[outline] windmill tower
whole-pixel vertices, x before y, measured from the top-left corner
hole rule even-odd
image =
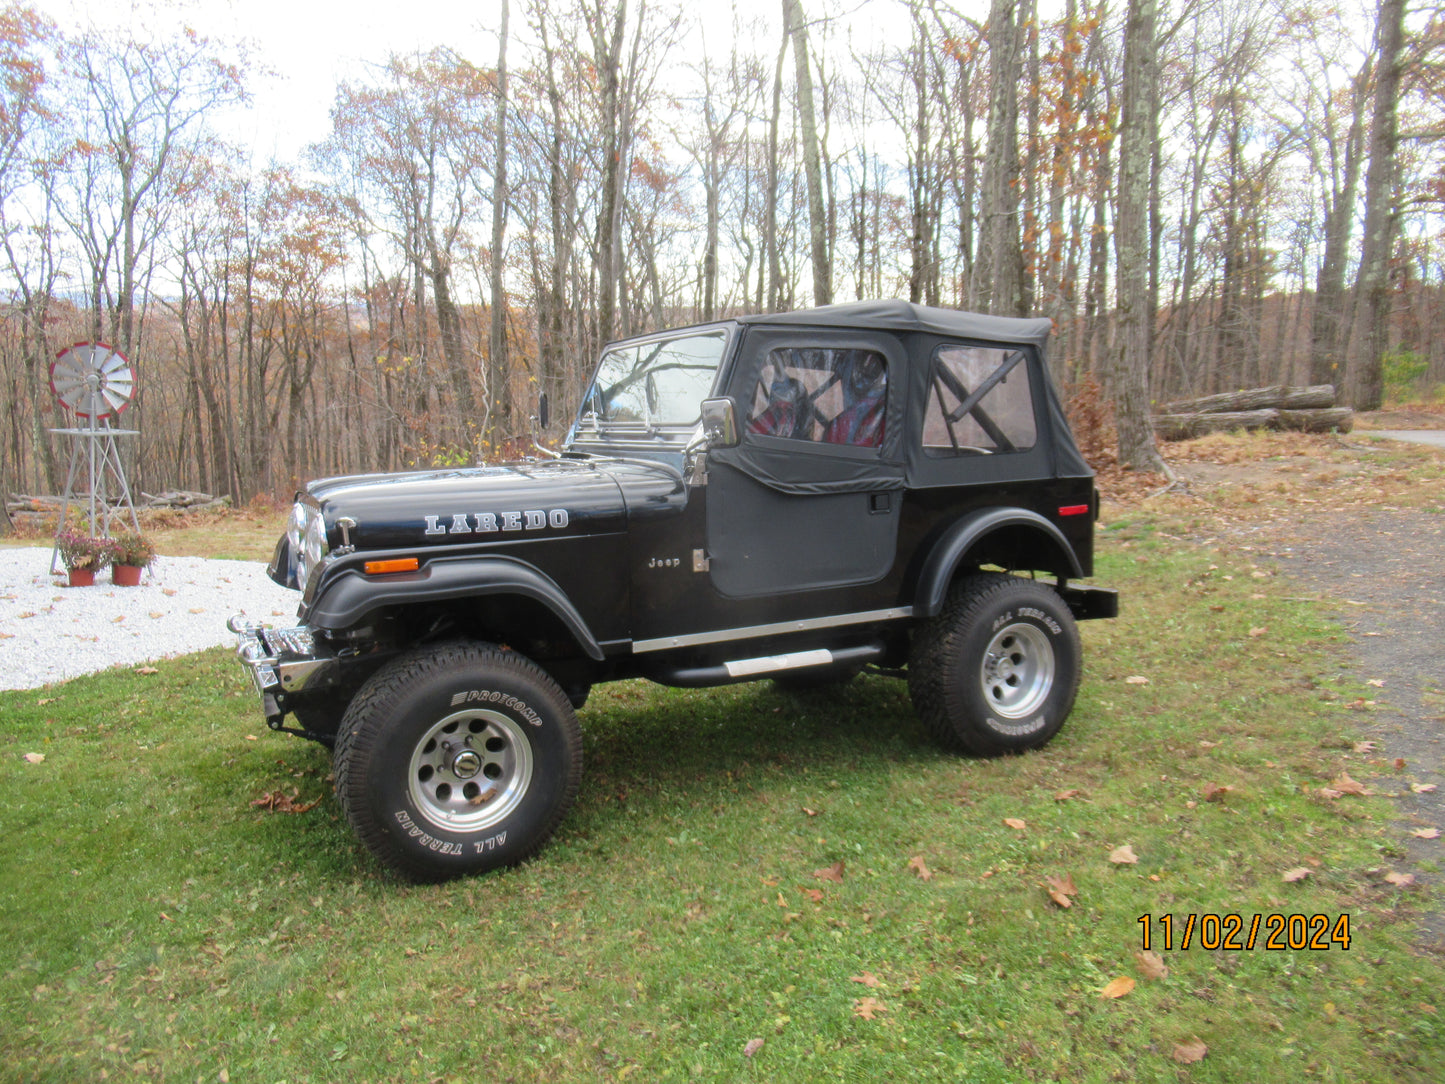
[[[116,438],[137,436],[139,431],[114,428],[111,423],[132,403],[136,381],[131,365],[124,355],[101,342],[77,344],[60,352],[50,367],[50,385],[56,399],[83,424],[50,431],[73,439],[65,489],[56,535],[57,540],[65,528],[71,500],[88,499],[89,534],[109,538],[113,519],[124,523],[127,513],[133,530],[140,529]],[[51,572],[57,572],[58,547],[52,549]],[[84,489],[77,489],[84,474]]]

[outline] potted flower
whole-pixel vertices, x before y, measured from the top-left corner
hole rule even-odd
[[[57,535],[56,546],[58,553],[68,571],[70,587],[93,585],[96,573],[110,561],[110,545],[109,540],[88,535],[72,528],[68,528]]]
[[[153,541],[146,535],[134,532],[121,532],[109,541],[109,552],[113,583],[120,586],[139,586],[141,573],[152,564],[157,555]]]

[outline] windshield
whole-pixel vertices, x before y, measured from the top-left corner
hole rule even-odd
[[[593,384],[582,406],[583,423],[632,424],[647,426],[691,426],[700,420],[702,401],[709,396],[726,342],[726,332],[722,329],[616,347],[603,355]]]

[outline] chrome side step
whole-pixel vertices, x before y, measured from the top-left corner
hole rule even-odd
[[[834,649],[817,649],[728,661],[710,666],[683,668],[660,668],[646,673],[649,678],[662,684],[681,687],[705,687],[742,682],[781,672],[858,666],[881,659],[886,652],[883,644],[875,642],[857,646]]]

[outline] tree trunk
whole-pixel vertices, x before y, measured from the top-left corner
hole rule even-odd
[[[1389,288],[1389,262],[1393,245],[1395,217],[1392,205],[1398,140],[1397,106],[1399,98],[1405,0],[1380,0],[1377,24],[1377,73],[1370,139],[1370,157],[1366,175],[1364,237],[1356,288],[1360,328],[1349,353],[1345,401],[1359,410],[1378,410],[1383,398],[1383,357],[1389,346],[1390,295]]]
[[[507,44],[508,40],[509,0],[502,0],[499,34],[499,56],[496,77],[497,108],[496,113],[495,152],[496,160],[493,186],[490,266],[492,291],[489,336],[490,399],[482,435],[487,438],[499,423],[506,433],[510,429],[507,418],[509,399],[506,327],[507,305],[504,283],[504,249],[508,207],[507,147],[508,99]]]
[[[821,306],[832,303],[831,269],[828,255],[827,222],[824,205],[823,183],[806,23],[800,0],[783,0],[784,25],[793,45],[804,167],[808,194],[810,243],[815,304]]]
[[[1150,114],[1154,107],[1157,82],[1155,28],[1157,0],[1130,0],[1127,17],[1122,95],[1118,209],[1117,225],[1119,334],[1113,384],[1120,464],[1129,469],[1168,472],[1158,452],[1149,415],[1149,372],[1153,329],[1148,320],[1149,281],[1148,270],[1149,248]]]
[[[970,306],[982,312],[1014,315],[1019,306],[1018,240],[1018,32],[1016,22],[1017,0],[992,0],[988,26],[991,79],[990,103],[981,210],[980,249],[970,293]]]
[[[621,273],[620,262],[621,203],[628,166],[629,148],[625,145],[624,128],[621,115],[620,60],[625,34],[627,0],[619,0],[609,36],[605,26],[605,15],[599,2],[592,28],[594,51],[593,59],[601,86],[601,110],[604,127],[603,152],[602,201],[597,225],[598,275],[598,335],[604,343],[615,337],[618,281]]]
[[[760,284],[757,308],[761,308],[763,303],[761,284],[766,269],[767,291],[766,311],[777,311],[781,305],[782,279],[777,222],[778,187],[780,174],[779,151],[779,131],[781,115],[782,75],[789,37],[785,31],[774,69],[772,110],[768,132],[765,207],[763,236],[760,241],[766,257],[759,266]]]

